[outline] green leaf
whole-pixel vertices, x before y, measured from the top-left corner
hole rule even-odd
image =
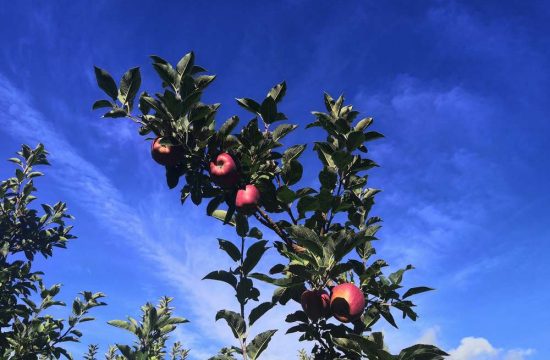
[[[333,160],[332,159],[332,155],[334,151],[329,144],[318,142],[316,142],[314,146],[314,150],[317,152],[318,156],[322,163],[326,166],[335,168],[336,166]]]
[[[294,225],[290,227],[289,226],[288,231],[291,236],[296,239],[306,239],[306,240],[318,243],[320,242],[320,240],[317,234],[312,230],[304,226],[300,225]]]
[[[196,78],[195,81],[197,87],[202,90],[206,88],[216,77],[215,75],[204,75]]]
[[[322,258],[323,254],[323,251],[321,243],[319,238],[316,233],[312,230],[304,226],[298,225],[292,225],[288,230],[289,234],[298,244],[298,245],[302,246],[316,255]]]
[[[361,355],[362,351],[360,345],[355,341],[348,338],[338,337],[333,337],[332,339],[335,345],[339,348],[343,350],[350,351],[359,355]]]
[[[211,216],[223,222],[225,222],[228,212],[224,210],[219,210],[219,209],[212,212]],[[227,222],[227,223],[233,226],[235,226],[235,222],[233,218]]]
[[[272,337],[278,330],[269,330],[263,332],[259,334],[247,345],[246,349],[248,357],[252,360],[258,359],[260,355],[267,347]]]
[[[332,154],[332,159],[334,163],[338,169],[344,169],[349,165],[350,165],[353,160],[353,156],[350,153],[342,151],[337,151]]]
[[[248,300],[252,299],[257,301],[260,294],[259,293],[258,289],[254,288],[253,281],[249,278],[242,278],[237,285],[236,294],[237,299],[240,304],[246,304]]]
[[[265,98],[260,107],[260,113],[265,123],[269,124],[276,121],[277,119],[277,110],[276,103],[274,99],[270,97],[266,97],[268,98]]]
[[[249,230],[249,226],[247,216],[246,216],[241,213],[237,213],[236,216],[236,228],[237,234],[241,237],[245,237],[247,234]]]
[[[275,86],[268,92],[267,96],[272,98],[276,103],[280,102],[284,96],[285,96],[287,87],[285,81],[284,81]]]
[[[211,199],[208,204],[207,207],[206,211],[207,215],[212,216],[213,212],[216,211],[220,204],[221,205],[224,201],[224,196],[222,195],[218,195]]]
[[[390,308],[384,307],[381,310],[380,308],[380,313],[385,320],[389,323],[396,328],[398,328],[398,327],[389,309]]]
[[[297,128],[297,125],[286,124],[282,124],[275,128],[275,129],[272,134],[273,138],[274,141],[278,141],[287,135],[292,131]]]
[[[336,185],[338,178],[336,171],[332,168],[324,166],[323,169],[319,174],[319,180],[321,184],[322,187],[327,189],[329,190],[333,190],[336,186]]]
[[[253,237],[251,238],[261,239],[263,236],[263,234],[258,228],[254,227],[252,228],[251,228],[247,235],[247,237]]]
[[[237,339],[242,337],[246,330],[246,325],[244,320],[241,315],[232,311],[228,310],[221,310],[217,312],[215,319],[217,320],[222,319],[226,320],[227,324],[231,329],[234,335]]]
[[[226,136],[230,134],[239,122],[239,118],[237,116],[233,116],[227,120],[221,127],[219,131],[219,133],[223,136],[221,137]]]
[[[408,265],[405,269],[401,269],[389,275],[389,280],[390,280],[392,284],[398,285],[401,283],[403,275],[404,272],[409,270],[413,269],[412,265]]]
[[[260,104],[253,100],[248,98],[237,98],[236,100],[238,104],[239,105],[249,111],[255,114],[259,114],[260,112]]]
[[[117,87],[115,82],[111,75],[106,71],[98,67],[94,66],[95,74],[98,86],[109,96],[114,100],[116,100],[118,93]]]
[[[178,185],[180,174],[179,170],[176,170],[175,168],[167,166],[166,169],[166,179],[168,187],[171,189],[175,188]]]
[[[107,322],[109,325],[114,326],[118,328],[124,329],[131,332],[135,334],[136,328],[131,322],[120,320],[112,320]]]
[[[120,82],[119,90],[119,94],[118,98],[121,103],[126,104],[133,104],[136,95],[141,85],[141,77],[139,67],[137,67],[129,70],[124,74]]]
[[[253,309],[251,311],[249,317],[249,325],[251,326],[268,311],[273,308],[275,304],[271,302],[264,302],[259,305]]]
[[[359,147],[365,140],[365,134],[359,131],[352,131],[348,136],[347,138],[346,145],[349,151],[352,151]]]
[[[365,133],[365,141],[371,141],[376,139],[383,138],[384,136],[384,135],[378,132],[374,131],[370,131],[370,132]]]
[[[332,111],[332,107],[334,103],[334,99],[327,93],[325,91],[324,96],[324,100],[325,106],[327,111],[330,112]]]
[[[297,207],[300,218],[304,217],[306,212],[311,211],[317,210],[319,206],[319,202],[316,198],[309,196],[303,196],[298,202]]]
[[[92,109],[95,110],[101,108],[110,108],[114,107],[114,104],[107,100],[99,100],[93,103]]]
[[[373,118],[369,117],[361,120],[355,125],[354,130],[357,131],[362,131],[367,127],[373,122]]]
[[[295,145],[293,146],[288,148],[283,154],[283,155],[282,159],[284,164],[289,162],[297,158],[302,154],[306,147],[306,145]]]
[[[242,269],[245,274],[248,274],[257,264],[267,249],[266,245],[268,241],[267,240],[263,240],[255,243],[249,247],[247,251],[245,260],[244,260]]]
[[[194,54],[195,53],[191,52],[184,55],[177,64],[176,67],[177,72],[181,75],[187,74],[190,73],[194,65]]]
[[[297,197],[295,192],[290,189],[285,185],[278,189],[277,188],[277,193],[276,195],[277,199],[283,203],[288,204],[294,201]]]
[[[170,64],[166,63],[167,64],[159,63],[153,63],[153,67],[163,81],[168,84],[174,87],[177,85],[178,74],[177,73]]]
[[[284,163],[281,173],[282,178],[285,184],[290,186],[295,184],[302,179],[303,171],[303,167],[299,161],[295,160],[291,160],[291,161]]]
[[[231,273],[227,271],[221,270],[217,270],[219,271],[213,271],[206,275],[202,280],[207,279],[220,281],[225,282],[230,285],[234,288],[236,288],[237,284],[237,278]]]
[[[166,64],[170,64],[166,60],[158,56],[154,55],[150,55],[150,57],[153,61],[155,63]]]
[[[397,360],[443,360],[445,356],[449,356],[450,355],[435,346],[422,344],[417,344],[402,350],[398,355]]]
[[[308,323],[308,319],[307,314],[303,311],[299,310],[295,312],[287,315],[285,322],[289,322],[290,323],[295,322],[299,322]]]
[[[239,261],[241,257],[241,253],[237,246],[235,245],[231,242],[227,240],[222,239],[218,239],[220,249],[224,250],[234,261]]]
[[[120,118],[125,117],[127,116],[127,112],[125,110],[118,108],[119,109],[114,109],[104,114],[102,117],[107,118]]]
[[[406,291],[402,298],[404,299],[411,296],[425,292],[429,291],[433,291],[435,289],[431,288],[422,286],[423,287],[413,287]]]

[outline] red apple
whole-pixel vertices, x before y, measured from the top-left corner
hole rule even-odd
[[[330,298],[328,294],[325,290],[307,290],[302,293],[301,298],[301,304],[304,311],[307,315],[309,319],[315,322],[322,317],[326,318],[330,317]]]
[[[165,166],[175,166],[182,158],[183,154],[183,150],[181,146],[167,146],[160,144],[161,137],[157,137],[152,143],[151,152],[153,159],[158,163]]]
[[[258,204],[260,200],[260,191],[254,185],[248,184],[244,189],[240,189],[237,191],[235,203],[237,209],[241,212],[245,214],[252,214],[256,211]]]
[[[333,288],[330,302],[331,310],[335,318],[344,323],[350,322],[358,319],[364,311],[365,305],[365,298],[363,292],[358,287],[351,283],[344,283]]]
[[[235,186],[239,180],[239,176],[236,163],[232,157],[227,153],[221,153],[216,157],[215,161],[210,162],[209,166],[210,168],[210,174],[212,179],[215,183],[221,187],[226,188],[230,188]]]

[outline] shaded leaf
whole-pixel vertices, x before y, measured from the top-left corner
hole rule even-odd
[[[286,93],[287,86],[285,81],[283,81],[275,86],[268,92],[267,96],[272,98],[276,103],[280,102],[282,100]]]
[[[99,100],[93,103],[92,109],[95,110],[101,108],[110,108],[114,107],[114,104],[107,100]]]
[[[292,131],[297,128],[297,125],[285,124],[280,124],[273,132],[273,139],[274,141],[278,141],[284,137]]]
[[[222,239],[218,239],[220,249],[224,250],[234,261],[239,261],[241,257],[241,253],[237,246],[235,245],[231,242],[227,240]]]
[[[257,360],[260,355],[267,347],[272,337],[278,330],[269,330],[263,332],[259,334],[248,344],[246,348],[247,354],[251,360]]]
[[[129,70],[124,74],[120,82],[119,93],[119,99],[121,103],[126,104],[132,104],[141,84],[141,75],[138,67]]]
[[[277,120],[277,109],[276,104],[274,99],[270,97],[266,97],[268,98],[265,98],[260,107],[260,113],[265,123],[269,124]]]
[[[249,317],[249,325],[252,326],[258,319],[275,306],[275,304],[271,302],[264,302],[259,305],[253,309],[251,311]]]
[[[405,292],[402,298],[404,299],[411,296],[421,293],[434,290],[435,289],[427,287],[421,286],[423,287],[415,287],[411,288]]]
[[[260,113],[260,104],[253,100],[248,98],[237,98],[236,100],[238,104],[239,105],[249,111],[256,114]]]
[[[222,319],[226,320],[227,324],[231,329],[235,337],[235,338],[239,338],[243,336],[246,330],[246,325],[244,320],[241,315],[232,311],[228,310],[221,310],[217,312],[215,319],[217,320]]]
[[[114,100],[117,98],[118,94],[116,83],[110,74],[106,71],[98,67],[94,66],[95,74],[98,86],[109,96]]]
[[[266,245],[268,240],[263,240],[255,243],[251,245],[248,249],[246,253],[246,257],[243,263],[242,269],[245,274],[248,274],[257,264],[267,249]]]
[[[206,275],[202,280],[207,279],[220,281],[225,282],[232,286],[234,288],[236,288],[237,284],[237,278],[231,273],[227,271],[223,270],[216,270],[218,271],[213,271]]]

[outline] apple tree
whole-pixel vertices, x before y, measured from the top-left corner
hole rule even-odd
[[[84,291],[72,302],[70,314],[66,320],[47,314],[53,307],[64,307],[65,303],[57,299],[62,285],[46,286],[42,272],[35,269],[33,263],[37,256],[52,257],[56,248],[66,248],[68,243],[76,238],[72,233],[72,226],[66,223],[72,219],[65,203],[45,204],[35,207],[36,193],[35,180],[43,175],[37,168],[49,164],[44,146],[40,143],[34,149],[24,144],[16,157],[8,159],[16,167],[14,176],[0,182],[0,358],[8,360],[23,359],[27,360],[73,358],[65,345],[80,341],[82,337],[81,324],[94,320],[89,314],[94,308],[106,305],[103,301],[104,293]],[[109,324],[129,331],[136,335],[136,343],[132,346],[121,344],[112,347],[105,356],[109,360],[165,359],[167,354],[166,343],[170,334],[178,324],[185,323],[185,319],[173,316],[173,308],[169,306],[172,298],[162,298],[157,308],[147,303],[142,309],[143,314],[139,322],[131,318],[127,321],[113,320]],[[189,351],[176,342],[168,353],[171,360],[186,360]],[[96,345],[91,345],[84,359],[96,360],[99,349]]]
[[[226,321],[236,341],[221,350],[212,359],[258,359],[277,329],[264,330],[251,340],[248,335],[255,322],[275,306],[286,306],[291,300],[301,304],[302,310],[289,313],[285,320],[289,325],[286,333],[300,333],[299,340],[312,343],[311,359],[441,359],[447,354],[433,346],[420,344],[408,348],[393,356],[384,344],[382,332],[372,331],[377,321],[384,321],[397,328],[396,314],[414,321],[418,317],[410,297],[433,289],[423,286],[404,289],[402,283],[404,273],[414,268],[410,265],[388,275],[382,270],[389,265],[377,257],[374,245],[382,219],[370,214],[378,190],[367,186],[367,172],[378,165],[367,157],[369,142],[382,138],[381,134],[371,129],[374,119],[362,116],[350,105],[345,104],[343,96],[334,98],[325,93],[323,111],[313,111],[313,118],[305,129],[318,128],[324,133],[323,138],[304,144],[283,145],[283,140],[298,126],[287,121],[281,105],[288,89],[285,82],[275,85],[263,99],[236,98],[248,118],[241,127],[239,116],[233,116],[217,127],[215,119],[220,104],[206,104],[201,101],[203,93],[215,78],[196,64],[193,52],[182,57],[175,66],[158,56],[151,56],[153,67],[160,79],[160,91],[153,93],[143,92],[137,97],[141,83],[140,68],[132,68],[124,74],[118,84],[106,70],[95,67],[98,85],[108,97],[93,103],[93,109],[106,108],[103,118],[128,118],[138,125],[139,134],[151,141],[152,158],[166,168],[166,182],[170,189],[178,187],[182,204],[190,201],[196,205],[207,202],[206,214],[235,229],[235,239],[218,239],[219,248],[235,263],[231,268],[215,270],[206,275],[205,279],[225,282],[234,290],[240,311],[219,310],[214,319]],[[304,185],[301,158],[305,151],[313,151],[318,157],[317,185],[313,188]],[[267,275],[254,270],[270,247],[280,255],[280,261],[271,265]],[[270,283],[274,289],[271,300],[261,303],[256,281]]]

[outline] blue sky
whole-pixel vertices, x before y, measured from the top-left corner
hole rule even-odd
[[[288,0],[276,2],[178,1],[153,3],[141,1],[47,2],[20,1],[0,8],[2,44],[0,48],[0,154],[7,159],[23,143],[43,142],[52,154],[52,166],[38,184],[42,201],[66,200],[76,218],[75,232],[80,238],[50,260],[36,265],[45,270],[47,283],[63,282],[62,298],[69,302],[79,290],[105,291],[109,306],[96,311],[98,321],[85,326],[84,343],[106,344],[130,339],[104,323],[108,320],[138,314],[140,304],[167,294],[175,297],[176,312],[192,321],[176,332],[179,339],[192,348],[193,359],[204,359],[232,341],[223,324],[213,324],[216,309],[236,307],[230,292],[221,284],[199,280],[207,273],[226,264],[214,238],[232,234],[191,204],[180,206],[177,192],[165,188],[164,171],[150,159],[149,148],[130,121],[104,120],[90,110],[93,101],[102,97],[94,82],[93,64],[107,69],[118,78],[129,67],[142,66],[143,89],[159,89],[147,56],[154,53],[175,62],[187,51],[194,50],[199,63],[218,76],[206,95],[206,101],[222,103],[218,122],[234,114],[247,117],[232,99],[239,97],[261,98],[272,85],[285,79],[289,88],[282,108],[290,120],[303,126],[287,143],[304,141],[304,125],[312,119],[309,111],[322,109],[322,92],[342,93],[364,114],[376,117],[376,129],[387,136],[371,147],[372,157],[383,166],[370,173],[370,186],[383,189],[373,212],[385,218],[377,253],[396,267],[412,263],[418,268],[406,278],[407,286],[432,285],[438,291],[417,297],[419,320],[415,323],[401,321],[399,332],[381,325],[392,350],[420,341],[433,343],[453,353],[453,360],[500,360],[549,359],[550,315],[545,306],[550,300],[548,253],[549,194],[543,189],[550,183],[548,166],[550,37],[548,21],[550,6],[542,1],[368,1],[324,2]],[[258,322],[257,329],[282,328],[266,354],[266,359],[290,359],[302,345],[292,336],[282,336],[284,309],[275,309],[272,315]],[[306,153],[307,169],[315,169],[316,157]],[[0,167],[0,175],[5,178],[12,170],[6,163]],[[74,355],[82,354],[83,346],[71,346]]]

